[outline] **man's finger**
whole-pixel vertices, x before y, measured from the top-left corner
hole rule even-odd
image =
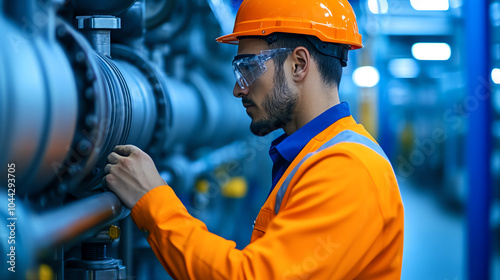
[[[139,148],[133,145],[117,145],[114,149],[113,151],[122,156],[128,156],[134,152],[135,151],[140,150]]]
[[[108,162],[112,164],[117,164],[119,160],[122,156],[119,155],[115,152],[113,152],[109,154],[107,158]]]
[[[112,164],[107,164],[104,169],[105,174],[110,174],[110,171],[112,170],[110,170],[112,166]]]

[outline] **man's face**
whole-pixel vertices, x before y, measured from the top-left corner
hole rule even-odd
[[[235,97],[241,97],[243,105],[252,120],[250,127],[251,132],[258,136],[264,136],[277,129],[282,128],[290,121],[296,104],[298,99],[298,94],[290,88],[285,74],[286,70],[275,67],[274,59],[265,62],[268,70],[254,82],[243,90],[236,82],[233,92]],[[239,42],[238,55],[249,54],[259,54],[261,50],[264,50],[269,48],[266,42],[260,39],[244,39]],[[280,54],[285,56],[288,54]]]

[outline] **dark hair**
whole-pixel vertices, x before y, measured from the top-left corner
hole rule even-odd
[[[340,59],[326,55],[318,51],[314,45],[303,35],[295,34],[273,33],[270,37],[274,39],[270,39],[267,37],[260,37],[266,40],[271,48],[295,48],[301,46],[305,47],[309,52],[313,60],[316,61],[322,79],[327,85],[339,87],[342,74],[342,67]],[[280,55],[274,59],[278,71],[282,71],[286,56]]]

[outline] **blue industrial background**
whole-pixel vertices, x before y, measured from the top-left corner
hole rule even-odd
[[[126,1],[0,0],[0,165],[17,162],[17,215],[24,220],[16,231],[19,247],[19,273],[15,278],[5,270],[8,230],[0,228],[0,279],[64,279],[85,279],[75,265],[89,237],[96,239],[103,226],[111,224],[121,227],[121,237],[108,245],[108,257],[121,260],[123,264],[105,263],[136,279],[170,279],[145,240],[115,197],[110,197],[101,183],[106,154],[117,144],[132,143],[144,149],[151,155],[165,180],[172,186],[191,214],[205,222],[209,230],[235,242],[241,250],[250,240],[252,224],[270,189],[272,163],[268,155],[269,144],[281,131],[259,138],[249,134],[249,121],[239,101],[231,95],[234,84],[230,63],[238,48],[215,43],[215,38],[231,32],[240,0],[152,0]],[[340,100],[349,101],[353,115],[377,140],[390,158],[398,178],[405,211],[405,235],[402,280],[500,279],[500,0],[351,0],[365,48],[350,52],[348,65],[344,70],[340,88]],[[0,217],[3,222],[8,216],[6,182],[0,182]],[[87,217],[92,221],[80,230],[71,231]],[[87,212],[94,205],[101,205],[92,213]],[[106,28],[94,28],[103,23]]]

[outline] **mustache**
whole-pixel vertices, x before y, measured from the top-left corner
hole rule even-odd
[[[242,103],[245,104],[246,104],[254,106],[256,105],[252,100],[246,97],[242,97]]]

